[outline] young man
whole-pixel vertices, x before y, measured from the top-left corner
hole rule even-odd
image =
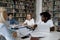
[[[13,14],[9,13],[11,14],[8,14],[8,19],[7,19],[10,23],[10,25],[17,24],[18,24],[18,20],[17,22],[13,17]]]
[[[32,35],[31,40],[39,40],[40,38],[38,37],[44,37],[48,36],[49,32],[50,32],[50,28],[54,26],[53,23],[53,21],[51,19],[51,15],[47,12],[44,12],[40,13],[41,18],[37,24],[37,29],[36,27],[35,32],[34,30],[31,34],[31,37]]]

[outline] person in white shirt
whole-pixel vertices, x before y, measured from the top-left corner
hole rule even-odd
[[[44,37],[48,36],[50,31],[50,27],[51,27],[55,26],[53,24],[52,18],[51,20],[51,15],[47,12],[43,12],[39,15],[41,15],[41,19],[40,20],[37,24],[37,28],[31,33],[31,39],[29,40],[39,40],[40,38],[38,37]]]
[[[26,25],[32,27],[33,27],[35,23],[34,24],[34,19],[32,18],[32,14],[27,14],[27,16],[25,22],[21,25]]]
[[[4,7],[0,7],[0,35],[1,35],[7,40],[14,40],[7,27],[8,27],[6,23],[6,20],[7,16],[6,9]]]
[[[20,28],[20,30],[19,28],[20,34],[25,35],[21,38],[27,38],[25,37],[31,33],[33,31],[29,29],[33,29],[33,27],[35,23],[34,24],[34,19],[32,18],[32,14],[27,14],[26,19],[22,25],[23,27],[24,25],[24,28]]]

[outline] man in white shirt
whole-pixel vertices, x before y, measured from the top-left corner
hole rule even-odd
[[[51,19],[51,15],[47,12],[43,12],[39,15],[41,15],[41,20],[37,23],[37,27],[31,34],[32,38],[31,36],[31,40],[39,40],[39,37],[44,37],[48,36],[48,35],[50,31],[50,27],[51,27],[55,26],[53,25],[53,21]]]

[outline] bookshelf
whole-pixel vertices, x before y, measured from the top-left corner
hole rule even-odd
[[[55,0],[53,1],[54,3],[53,7],[54,6],[53,10],[54,8],[54,15],[53,13],[54,17],[54,20],[58,27],[58,32],[60,29],[60,0]]]
[[[44,11],[48,11],[52,16],[53,18],[53,0],[43,0],[42,9],[43,13]]]
[[[36,8],[35,7],[36,3],[35,0],[0,0],[0,6],[5,7],[7,9],[7,13],[12,13],[14,18],[20,22],[24,22],[25,18],[26,20],[26,16],[28,13],[32,13],[34,16],[33,17],[35,18],[35,12],[36,14],[35,10]]]
[[[60,25],[60,0],[43,0],[42,8],[43,6],[42,11],[46,11],[50,12],[50,13],[52,16],[54,24],[59,27]]]

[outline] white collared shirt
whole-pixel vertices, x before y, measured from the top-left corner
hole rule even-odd
[[[53,25],[53,21],[52,20],[48,20],[46,23],[42,22],[42,21],[37,23],[38,27],[37,28],[38,31],[43,32],[50,32],[50,27],[51,27],[55,26]]]
[[[30,20],[25,20],[25,22],[23,22],[30,26],[33,25],[34,25],[34,19],[33,18]]]
[[[49,34],[50,32],[50,27],[51,27],[55,26],[53,25],[53,21],[51,20],[49,20],[45,23],[41,21],[40,21],[36,24],[38,25],[36,29],[34,29],[36,30],[32,32],[31,35],[31,36],[36,37],[43,37]]]

